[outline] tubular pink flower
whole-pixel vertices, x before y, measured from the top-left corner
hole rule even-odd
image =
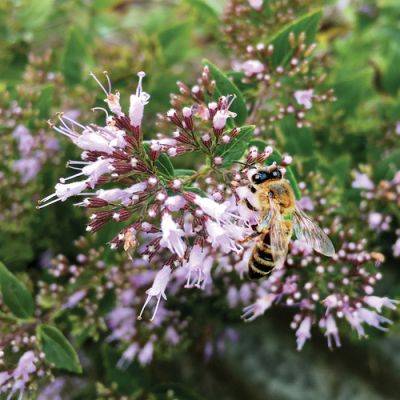
[[[184,237],[184,231],[178,227],[178,226],[173,220],[171,214],[165,213],[162,218],[161,222],[162,238],[159,244],[163,247],[166,247],[173,253],[177,254],[181,259],[183,257],[186,250],[186,244],[182,237]]]
[[[196,195],[195,200],[194,198],[194,203],[200,207],[204,213],[208,215],[217,220],[220,220],[224,218],[222,217],[227,217],[227,212],[228,204],[226,203],[221,204],[214,201],[214,200]]]
[[[86,179],[85,181],[81,181],[65,184],[59,183],[55,185],[55,193],[52,194],[41,200],[40,203],[43,204],[39,206],[39,209],[54,203],[60,201],[64,202],[70,197],[78,195],[82,193],[88,186],[88,182]]]
[[[357,312],[358,311],[345,310],[344,313],[346,319],[349,323],[351,327],[357,331],[359,338],[364,337],[365,337],[365,331],[362,325],[363,320],[361,318]]]
[[[124,351],[120,359],[119,359],[117,363],[117,367],[123,370],[124,370],[131,364],[133,360],[136,356],[139,350],[139,344],[137,343],[133,343]]]
[[[369,325],[375,327],[375,328],[383,331],[387,331],[387,328],[386,328],[380,325],[383,323],[392,324],[392,321],[387,318],[384,317],[373,311],[369,310],[365,308],[361,308],[357,310],[357,313],[360,319],[365,322]]]
[[[243,309],[243,313],[241,318],[247,322],[253,321],[258,317],[264,314],[266,310],[270,308],[276,298],[276,296],[272,294],[267,294],[257,299],[255,303],[248,306]]]
[[[110,146],[110,142],[99,132],[88,129],[85,129],[82,134],[73,139],[74,144],[80,148],[87,151],[98,151],[110,154],[113,152],[113,148]]]
[[[1,388],[2,388],[3,384],[9,380],[11,376],[9,372],[5,371],[1,372],[0,373],[0,388]],[[0,394],[1,393],[1,389],[0,390]]]
[[[394,257],[400,257],[400,238],[398,238],[393,246],[393,253]]]
[[[232,251],[237,253],[242,250],[242,246],[236,243],[235,241],[221,225],[216,222],[209,220],[207,220],[205,224],[209,236],[208,240],[211,244],[213,248],[219,248],[225,253],[229,253]]]
[[[21,381],[24,383],[28,382],[30,374],[34,373],[36,370],[36,365],[37,359],[34,352],[30,350],[24,353],[19,360],[17,366],[13,372],[12,375],[15,381]]]
[[[204,260],[207,254],[204,250],[204,248],[198,245],[194,245],[191,251],[189,256],[189,260],[183,264],[183,268],[187,269],[187,279],[185,287],[190,288],[194,286],[200,287],[201,282],[204,278],[204,274],[203,270]],[[192,275],[196,275],[193,279]]]
[[[328,347],[332,349],[332,337],[334,340],[337,348],[341,346],[341,344],[338,329],[335,320],[332,315],[328,315],[326,319],[326,331],[325,336],[327,336],[328,343]]]
[[[129,116],[132,126],[136,127],[140,126],[143,118],[144,106],[148,104],[150,97],[150,95],[142,90],[142,81],[146,74],[142,71],[138,73],[139,80],[137,88],[136,93],[130,96]]]
[[[391,299],[387,297],[369,296],[365,296],[363,300],[364,302],[365,303],[371,307],[375,308],[378,312],[381,312],[383,307],[386,307],[390,309],[394,310],[398,307],[395,306],[399,303],[399,301]]]
[[[311,338],[311,333],[312,319],[310,316],[306,316],[302,321],[299,327],[296,332],[297,349],[299,352],[303,348],[306,341]]]
[[[144,366],[149,364],[152,360],[153,357],[154,345],[152,340],[149,340],[141,350],[138,355],[138,360],[140,364]]]
[[[167,299],[165,292],[167,286],[170,279],[171,273],[171,268],[166,265],[161,270],[157,272],[154,281],[152,285],[146,292],[147,298],[138,317],[139,320],[142,319],[142,315],[148,303],[152,297],[157,297],[157,302],[155,307],[154,312],[150,321],[153,321],[157,312],[161,298],[161,296],[164,300],[168,300]]]
[[[92,189],[96,185],[98,181],[101,176],[112,171],[111,159],[100,159],[96,161],[86,165],[80,169],[75,167],[73,168],[82,171],[66,178],[61,178],[59,182],[64,183],[67,181],[78,177],[84,175],[88,177],[87,183]]]
[[[218,110],[215,114],[213,118],[213,126],[216,131],[222,131],[224,128],[229,117],[235,118],[236,117],[236,113],[229,111],[229,109],[236,97],[237,96],[228,96],[222,101],[224,101],[222,109]]]

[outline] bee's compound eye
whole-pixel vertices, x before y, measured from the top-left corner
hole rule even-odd
[[[280,171],[278,170],[276,170],[272,172],[272,177],[275,178],[281,178],[282,176]]]
[[[259,184],[263,182],[267,179],[267,175],[265,171],[261,171],[257,173],[252,177],[254,183],[257,184]]]

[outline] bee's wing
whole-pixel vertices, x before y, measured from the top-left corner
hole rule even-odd
[[[288,245],[289,239],[284,226],[282,215],[281,215],[279,206],[271,197],[270,202],[270,221],[269,232],[270,238],[271,248],[273,259],[275,263],[275,267],[278,269],[282,268],[288,251]]]
[[[310,217],[304,213],[298,205],[296,206],[293,218],[294,230],[296,236],[299,240],[303,241],[311,247],[318,252],[327,256],[331,257],[335,254],[335,250],[333,245],[330,239],[318,225],[312,221]]]

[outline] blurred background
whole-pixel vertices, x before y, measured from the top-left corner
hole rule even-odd
[[[52,191],[68,160],[76,158],[77,150],[65,139],[52,132],[46,121],[62,111],[81,122],[93,120],[91,108],[102,104],[102,94],[89,76],[89,70],[99,74],[106,70],[124,102],[136,86],[136,72],[143,70],[147,73],[145,87],[152,97],[144,119],[148,136],[156,135],[155,114],[169,110],[169,94],[176,92],[176,80],[192,83],[201,72],[201,60],[207,58],[226,71],[234,65],[236,55],[226,29],[225,1],[211,0],[154,1],[86,0],[1,0],[0,5],[0,212],[0,258],[13,272],[34,276],[53,256],[62,253],[71,258],[78,256],[74,241],[84,233],[86,217],[84,211],[67,203],[37,211],[35,202]],[[322,108],[312,116],[312,127],[291,136],[273,138],[278,148],[294,156],[299,177],[302,181],[318,164],[318,171],[327,179],[335,178],[343,214],[352,214],[356,220],[354,225],[387,259],[382,270],[386,274],[379,291],[391,298],[400,298],[399,183],[395,184],[394,194],[367,202],[352,185],[356,173],[364,173],[378,186],[380,182],[392,182],[400,168],[400,2],[396,0],[340,0],[307,2],[323,9],[323,20],[317,37],[318,51],[324,56],[322,67],[327,76],[326,84],[334,89],[337,101]],[[394,321],[388,333],[372,332],[368,340],[360,341],[352,333],[342,337],[342,348],[329,351],[322,336],[315,336],[302,352],[296,352],[293,332],[289,329],[290,311],[274,310],[251,324],[244,324],[238,319],[209,315],[209,321],[199,313],[202,326],[236,328],[241,340],[219,344],[221,348],[208,361],[196,350],[178,352],[172,356],[162,355],[149,366],[118,371],[113,367],[118,359],[111,354],[107,366],[96,365],[97,343],[89,339],[81,353],[88,357],[89,372],[84,378],[77,378],[76,395],[66,394],[61,398],[92,398],[92,386],[98,381],[111,385],[114,381],[173,387],[182,392],[181,398],[226,399],[350,399],[355,400],[398,399],[400,391],[400,326],[398,314],[390,316]],[[388,219],[388,228],[367,221],[372,211]],[[93,239],[96,247],[110,239],[105,232]],[[182,167],[194,168],[193,161],[183,162]],[[28,134],[33,143],[25,142]]]

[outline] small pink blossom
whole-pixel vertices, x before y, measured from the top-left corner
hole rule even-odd
[[[352,187],[358,189],[373,190],[375,186],[371,179],[369,178],[367,174],[361,173],[356,171],[355,173],[355,177],[352,183]]]
[[[294,96],[298,104],[303,106],[307,109],[311,109],[312,108],[312,104],[313,94],[314,93],[313,89],[308,89],[310,90],[299,90],[294,93]]]
[[[400,122],[399,120],[396,124],[395,131],[396,134],[399,135],[400,135]]]
[[[86,290],[80,290],[69,296],[69,297],[67,301],[64,305],[63,308],[72,308],[79,304],[84,297],[85,297],[87,293]]]
[[[301,209],[305,211],[313,211],[314,209],[314,205],[312,199],[308,196],[304,196],[297,202]]]
[[[383,221],[383,216],[381,213],[375,212],[371,212],[368,216],[368,223],[371,229],[375,229],[373,230],[380,228],[380,226]]]
[[[23,158],[14,161],[12,167],[14,171],[18,172],[21,177],[21,183],[25,184],[34,179],[42,168],[42,164],[40,160],[34,157],[28,158]]]
[[[400,257],[400,238],[398,238],[393,246],[393,253],[394,257]]]
[[[14,130],[12,133],[13,138],[17,140],[18,142],[18,149],[22,156],[27,156],[35,147],[35,139],[31,134],[28,128],[21,124],[19,124]]]
[[[115,94],[109,93],[106,98],[105,101],[109,107],[110,111],[119,117],[123,115],[120,103],[120,94],[121,93],[117,92]]]
[[[228,205],[229,204],[225,203],[220,204],[209,198],[202,197],[197,195],[194,201],[196,205],[197,205],[201,208],[204,213],[208,215],[217,220],[220,220],[227,216],[227,211]]]
[[[172,196],[168,197],[165,201],[165,205],[169,211],[174,212],[178,211],[185,207],[185,206],[187,203],[183,196],[178,195],[176,196]]]
[[[262,9],[263,5],[263,0],[248,0],[249,5],[254,9],[258,11]]]
[[[250,77],[257,74],[262,73],[265,69],[265,67],[263,63],[262,63],[258,60],[248,60],[241,65],[241,68],[244,72],[246,76]]]

